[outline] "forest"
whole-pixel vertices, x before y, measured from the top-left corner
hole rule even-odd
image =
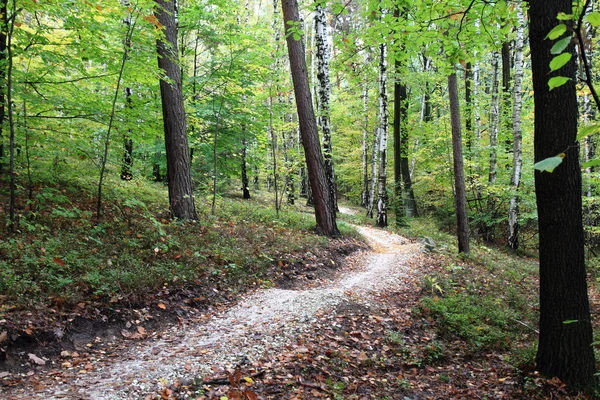
[[[266,399],[593,398],[600,396],[597,380],[600,263],[598,117],[600,110],[595,63],[598,58],[599,2],[592,0],[0,0],[0,390],[12,398]],[[148,367],[124,366],[135,346],[150,346],[144,354],[168,354],[169,374],[156,359]],[[121,382],[93,380],[103,369],[131,373]],[[174,329],[204,339],[177,350]],[[226,336],[244,318],[247,322],[236,336]],[[216,351],[205,343],[235,342]],[[266,323],[253,306],[262,301]],[[281,320],[277,333],[265,329]],[[261,336],[272,338],[252,346]]]

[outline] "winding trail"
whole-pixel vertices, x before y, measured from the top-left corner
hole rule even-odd
[[[119,354],[96,355],[87,366],[88,371],[82,370],[81,366],[62,371],[51,384],[11,391],[1,398],[18,399],[143,399],[149,394],[155,394],[160,387],[178,380],[184,382],[196,377],[215,373],[215,368],[232,368],[243,360],[255,360],[266,354],[276,354],[301,333],[311,331],[316,313],[331,310],[344,301],[362,302],[366,303],[376,301],[376,295],[392,288],[397,289],[407,285],[413,278],[408,261],[420,252],[420,246],[403,237],[370,227],[355,227],[368,241],[372,250],[364,253],[344,268],[338,278],[319,287],[303,290],[261,289],[247,295],[236,305],[216,315],[201,315],[192,319],[184,326],[175,326],[160,334],[131,345]]]

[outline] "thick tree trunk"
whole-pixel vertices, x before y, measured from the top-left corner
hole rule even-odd
[[[549,63],[553,57],[550,50],[554,43],[545,36],[560,22],[555,18],[559,13],[572,14],[572,0],[530,0],[530,40],[535,111],[534,145],[536,162],[565,152],[564,160],[552,173],[535,171],[535,184],[539,229],[540,275],[540,307],[539,342],[536,360],[538,369],[543,375],[551,377],[556,376],[572,388],[588,388],[594,384],[595,363],[592,342],[593,338],[587,289],[584,255],[584,240],[582,219],[581,174],[579,162],[579,147],[576,140],[578,115],[576,93],[576,56],[558,71],[550,73]],[[557,75],[573,78],[564,85],[549,91],[548,80]],[[573,53],[573,44],[568,48]],[[568,24],[572,21],[559,21]]]
[[[166,78],[160,80],[160,87],[164,128],[165,143],[167,160],[167,170],[170,210],[171,218],[186,219],[197,219],[194,201],[189,156],[188,143],[186,131],[186,118],[181,87],[181,73],[178,61],[177,42],[177,31],[174,1],[162,0],[155,0],[156,5],[155,14],[159,22],[163,26],[165,38],[157,41],[158,65]]]
[[[508,246],[515,251],[518,249],[518,222],[519,202],[518,193],[520,182],[522,166],[522,142],[521,119],[522,97],[523,63],[524,31],[525,19],[520,2],[516,4],[517,13],[517,21],[515,44],[515,64],[513,94],[513,113],[512,117],[513,131],[513,171],[510,182],[512,193],[509,205],[508,216],[509,231],[508,232]]]
[[[387,48],[386,44],[379,44],[380,51],[379,64],[379,124],[379,161],[378,188],[377,217],[376,222],[379,227],[385,227],[388,225],[387,218],[387,207],[388,203],[387,188],[387,148],[388,126],[388,109],[387,86]]]
[[[330,100],[331,90],[329,74],[329,42],[327,34],[327,18],[324,3],[317,2],[314,15],[315,23],[315,40],[316,50],[317,78],[319,82],[318,94],[319,94],[318,108],[319,114],[319,121],[323,134],[323,153],[329,188],[334,209],[337,210],[337,197],[332,152],[330,113]]]
[[[452,132],[453,156],[455,187],[456,191],[455,204],[457,223],[457,233],[459,253],[469,253],[469,236],[468,221],[466,205],[466,193],[464,177],[464,168],[462,146],[461,124],[456,72],[448,76],[448,90],[450,105]]]
[[[301,40],[295,40],[293,34],[287,34],[287,44],[300,128],[311,189],[314,198],[317,227],[317,232],[329,236],[339,236],[336,220],[335,211],[329,188],[325,165],[319,142],[318,133],[308,79],[305,56],[304,45]],[[282,5],[284,20],[284,27],[300,23],[297,0],[282,0]]]

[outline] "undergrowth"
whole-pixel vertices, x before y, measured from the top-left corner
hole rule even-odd
[[[18,198],[17,233],[7,234],[5,228],[0,234],[0,294],[4,309],[42,304],[53,306],[73,304],[90,299],[105,301],[132,296],[142,297],[145,292],[159,288],[188,284],[207,285],[233,290],[240,284],[269,282],[269,277],[264,276],[266,268],[293,253],[326,246],[329,240],[313,234],[314,216],[291,207],[276,213],[273,207],[264,203],[269,194],[259,194],[258,199],[249,201],[219,197],[215,215],[210,214],[210,197],[195,196],[199,220],[189,222],[173,221],[168,218],[166,186],[139,179],[125,183],[117,179],[107,179],[102,218],[96,221],[94,182],[83,177],[73,177],[67,181],[47,181],[34,187],[33,199]],[[352,235],[352,228],[341,223],[343,233]],[[7,225],[7,212],[0,214],[3,228]],[[7,203],[7,190],[0,192],[3,204]]]
[[[509,353],[509,358],[516,368],[529,368],[533,366],[535,352],[536,328],[538,315],[537,282],[537,263],[529,259],[513,255],[501,249],[494,249],[471,240],[471,254],[458,256],[455,237],[439,230],[434,220],[425,217],[412,219],[409,227],[399,229],[399,233],[411,237],[419,238],[428,237],[436,241],[436,247],[428,262],[429,274],[423,277],[421,285],[423,293],[416,313],[434,324],[440,337],[449,343],[457,338],[465,342],[473,355],[482,351],[500,351]]]

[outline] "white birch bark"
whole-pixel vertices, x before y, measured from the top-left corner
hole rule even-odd
[[[378,186],[377,219],[377,225],[383,227],[387,227],[387,204],[388,200],[387,195],[386,181],[387,177],[386,171],[387,159],[386,161],[387,148],[388,126],[388,103],[386,86],[387,84],[387,46],[384,44],[380,44],[379,75],[379,130],[380,134],[379,143],[379,163]]]
[[[519,207],[518,190],[520,182],[522,166],[522,142],[521,119],[522,95],[523,66],[524,28],[525,22],[521,2],[516,5],[518,25],[516,29],[515,48],[515,66],[513,96],[513,112],[512,116],[513,130],[513,171],[511,179],[512,194],[509,205],[508,224],[509,222],[508,243],[509,247],[516,251],[518,247],[518,217]]]
[[[377,177],[378,153],[378,148],[380,133],[379,127],[375,128],[371,160],[371,179],[368,200],[366,217],[373,218],[374,203],[375,195],[375,191],[377,184]]]
[[[489,165],[488,182],[493,185],[496,181],[497,173],[497,152],[499,120],[499,70],[500,58],[501,56],[499,52],[494,52],[492,56],[492,84],[491,93],[490,116],[489,128],[490,132],[489,146],[490,150],[489,157]]]
[[[329,68],[330,50],[327,32],[327,15],[323,2],[317,2],[314,15],[315,23],[315,42],[316,50],[317,78],[319,82],[319,88],[318,92],[319,98],[319,124],[323,133],[323,152],[329,188],[334,207],[337,211],[337,199],[335,187],[335,178],[332,154],[331,132],[330,119],[330,100],[331,90],[329,74]]]

